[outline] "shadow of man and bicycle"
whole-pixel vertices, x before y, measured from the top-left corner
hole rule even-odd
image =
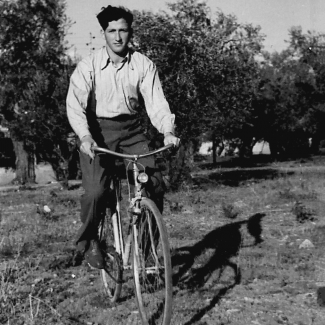
[[[207,286],[216,293],[207,306],[196,313],[185,325],[190,325],[201,319],[209,310],[213,308],[224,295],[231,289],[241,282],[241,271],[239,266],[233,260],[242,248],[255,246],[262,242],[262,231],[261,222],[265,214],[257,213],[244,221],[234,222],[214,229],[208,233],[194,245],[181,247],[174,251],[172,255],[173,275],[173,282],[174,286],[182,290],[187,290],[191,292]],[[243,237],[243,227],[245,227],[248,233],[253,239],[252,243],[245,245]],[[224,275],[228,267],[226,279],[221,279]]]

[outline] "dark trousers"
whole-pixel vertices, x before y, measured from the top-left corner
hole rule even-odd
[[[89,240],[97,238],[98,226],[108,204],[111,177],[115,170],[115,158],[109,155],[103,154],[96,155],[95,159],[91,159],[88,155],[80,152],[80,163],[82,175],[82,185],[85,191],[81,199],[81,216],[82,225],[78,232],[76,242],[78,245],[79,249],[85,249]],[[144,135],[139,120],[133,118],[128,116],[122,116],[112,119],[101,119],[97,120],[96,127],[91,130],[92,135],[98,146],[128,154],[142,154],[149,151],[147,138]],[[165,189],[161,173],[156,166],[154,156],[143,158],[137,161],[144,166],[149,177],[149,181],[146,185],[146,195],[152,199],[157,205],[162,212],[164,189]]]

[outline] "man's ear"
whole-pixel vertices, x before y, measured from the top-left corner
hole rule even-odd
[[[102,29],[101,28],[100,33],[102,38],[105,39],[104,34],[104,30]]]

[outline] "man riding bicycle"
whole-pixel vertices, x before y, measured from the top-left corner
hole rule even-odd
[[[81,217],[82,225],[78,232],[76,242],[78,251],[85,255],[86,261],[95,268],[104,268],[104,259],[97,238],[99,222],[106,208],[105,203],[105,195],[109,189],[111,176],[114,171],[114,159],[105,157],[95,156],[92,150],[92,146],[99,146],[129,154],[142,154],[148,152],[148,140],[143,133],[142,127],[139,119],[139,100],[143,98],[148,116],[152,124],[160,133],[164,134],[164,145],[170,144],[179,145],[179,140],[174,134],[174,124],[175,116],[171,114],[169,106],[164,96],[156,67],[153,62],[144,55],[130,49],[128,44],[133,32],[132,28],[133,16],[131,12],[122,7],[107,6],[97,15],[106,43],[104,47],[80,61],[71,77],[67,100],[67,114],[70,124],[80,140],[80,163],[82,174],[82,184],[85,191],[81,199]],[[164,190],[162,176],[155,163],[154,157],[151,156],[138,160],[145,167],[150,179],[147,188],[147,194],[157,205],[162,211]],[[111,159],[108,165],[106,159]]]

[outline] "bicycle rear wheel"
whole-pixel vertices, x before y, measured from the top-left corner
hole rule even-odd
[[[111,217],[106,215],[102,221],[99,227],[99,240],[101,248],[104,254],[105,260],[105,268],[100,270],[101,278],[104,290],[111,302],[115,302],[119,299],[121,292],[122,286],[122,282],[123,268],[122,261],[119,255],[115,250],[113,246],[111,246],[114,242],[114,238],[113,227],[111,221]]]
[[[155,324],[164,325],[170,325],[172,310],[172,273],[170,251],[166,228],[159,211],[154,202],[144,197],[140,203],[141,209],[141,214],[138,219],[138,221],[134,226],[132,254],[132,261],[136,298],[143,325]]]

